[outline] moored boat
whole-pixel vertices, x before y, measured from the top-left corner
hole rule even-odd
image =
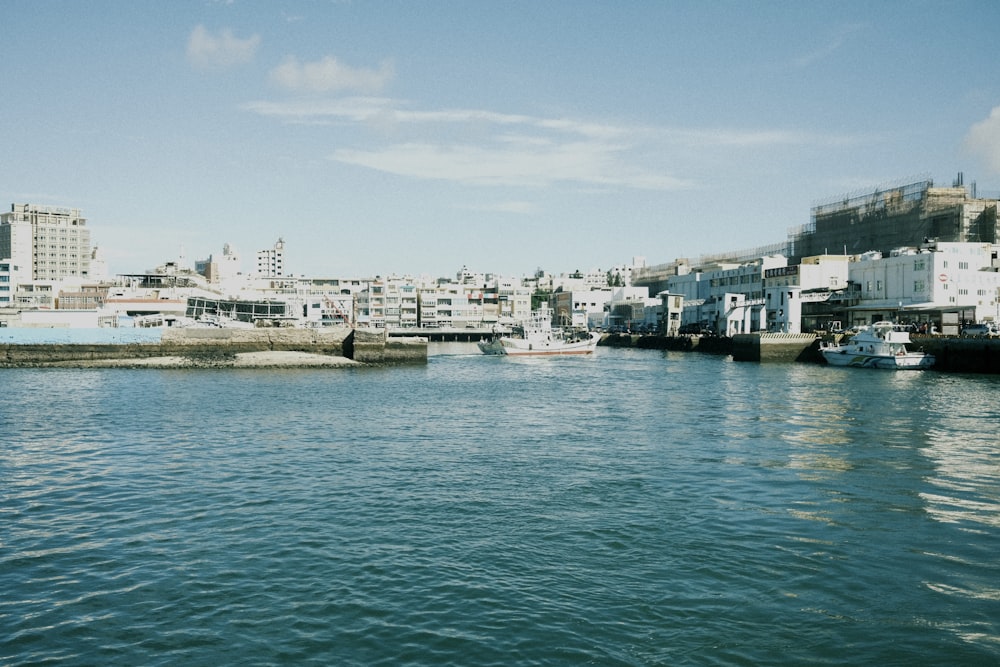
[[[821,345],[820,353],[830,365],[902,370],[918,370],[930,368],[934,365],[936,359],[933,355],[919,351],[910,351],[906,346],[912,343],[907,330],[890,322],[882,321],[861,329],[849,341],[836,345]]]
[[[544,302],[539,309],[533,312],[531,318],[507,335],[497,333],[491,339],[478,342],[478,347],[484,354],[495,355],[526,356],[545,356],[591,354],[599,342],[599,334],[592,332],[569,332],[551,326],[552,311]]]

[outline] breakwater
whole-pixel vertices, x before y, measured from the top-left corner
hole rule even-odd
[[[185,366],[230,366],[238,354],[269,352],[294,352],[342,358],[369,364],[427,363],[427,342],[422,339],[390,339],[380,330],[336,328],[322,329],[282,329],[168,328],[149,333],[138,339],[124,338],[112,328],[102,335],[93,331],[88,335],[58,331],[49,334],[47,339],[39,339],[37,332],[27,332],[21,337],[15,329],[5,330],[0,338],[0,367],[90,366],[109,361],[144,360],[167,357],[180,359]]]

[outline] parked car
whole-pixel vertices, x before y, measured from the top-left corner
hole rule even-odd
[[[961,336],[966,337],[990,337],[999,335],[996,325],[988,323],[981,323],[977,324],[966,325],[961,332]]]

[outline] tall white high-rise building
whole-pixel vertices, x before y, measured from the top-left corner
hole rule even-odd
[[[257,251],[257,275],[261,277],[282,277],[285,275],[284,270],[284,241],[280,237],[272,249]]]
[[[29,204],[12,204],[11,212],[0,214],[0,259],[10,259],[12,274],[22,281],[39,280],[58,280],[68,278],[90,278],[91,247],[90,232],[79,209]]]

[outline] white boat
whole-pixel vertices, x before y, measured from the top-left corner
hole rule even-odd
[[[600,336],[594,332],[568,332],[551,326],[552,309],[548,308],[547,303],[543,303],[539,309],[533,312],[531,318],[508,335],[497,333],[490,339],[478,342],[478,347],[484,354],[493,355],[528,356],[591,354],[597,346]]]
[[[907,369],[918,370],[932,367],[935,362],[933,355],[918,351],[909,351],[906,346],[912,343],[907,330],[890,322],[882,321],[861,329],[848,341],[838,345],[821,345],[821,354],[830,365],[903,370]]]

